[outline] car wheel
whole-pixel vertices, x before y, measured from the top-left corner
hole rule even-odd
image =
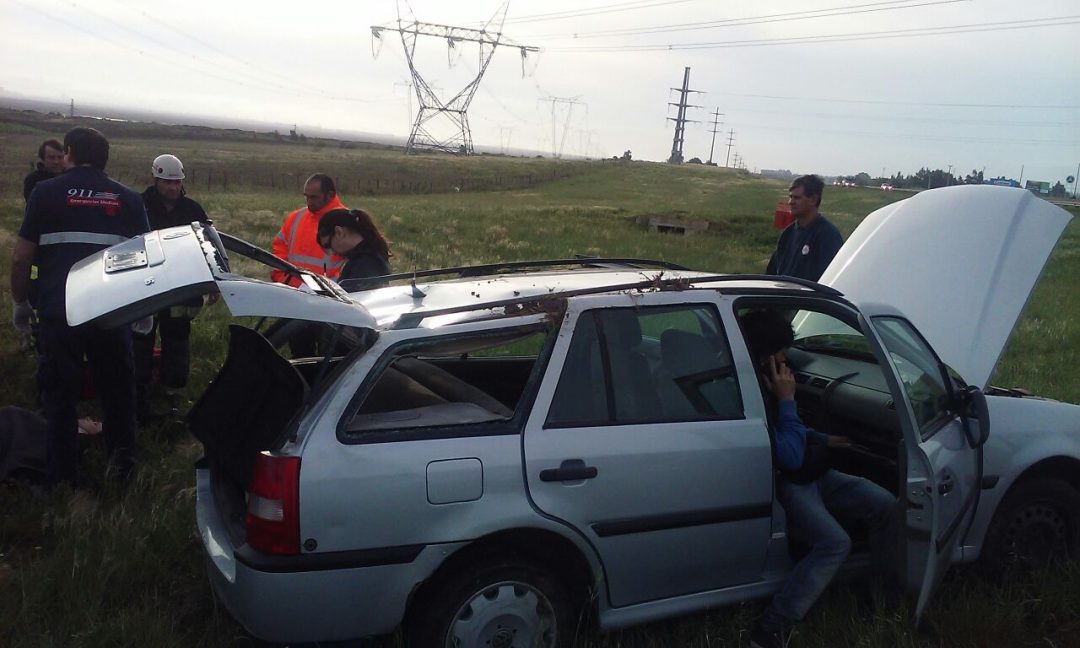
[[[1080,493],[1065,482],[1055,479],[1033,479],[1017,486],[1009,492],[995,514],[988,531],[980,562],[986,572],[999,575],[1010,570],[1024,571],[1043,566],[1056,559],[1076,555],[1080,545]]]
[[[443,577],[418,603],[417,609],[411,611],[409,625],[406,629],[408,645],[415,647],[476,648],[551,648],[570,645],[574,611],[565,586],[548,570],[530,560],[514,557],[507,557],[468,564]]]

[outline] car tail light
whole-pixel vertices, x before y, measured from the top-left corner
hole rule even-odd
[[[248,507],[245,521],[247,543],[257,550],[270,554],[285,555],[299,554],[299,480],[300,458],[274,456],[264,451],[257,456],[248,493]]]

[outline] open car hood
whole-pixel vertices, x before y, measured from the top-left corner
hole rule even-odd
[[[73,326],[90,323],[103,327],[117,326],[137,320],[194,296],[219,292],[233,316],[261,316],[296,319],[374,329],[375,321],[363,306],[355,302],[334,282],[309,272],[293,268],[307,288],[300,290],[281,284],[249,278],[229,271],[229,261],[222,238],[234,243],[230,249],[246,254],[250,251],[262,252],[257,260],[269,257],[268,253],[241,241],[218,235],[212,226],[197,223],[150,232],[93,254],[75,264],[69,272],[66,285],[66,310],[68,323]]]
[[[973,184],[926,191],[873,212],[858,226],[818,281],[839,290],[855,303],[884,303],[899,309],[919,329],[942,358],[970,384],[985,387],[1022,310],[1053,249],[1072,216],[1068,212],[1022,189]]]

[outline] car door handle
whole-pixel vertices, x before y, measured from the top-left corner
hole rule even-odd
[[[587,466],[583,460],[577,459],[563,461],[559,468],[545,469],[541,471],[539,476],[541,481],[547,482],[560,481],[577,481],[595,478],[598,473],[597,467]]]
[[[949,477],[947,477],[939,484],[938,489],[939,495],[946,495],[952,491],[954,484],[953,480]]]

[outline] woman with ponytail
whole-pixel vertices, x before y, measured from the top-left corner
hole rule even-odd
[[[317,241],[321,248],[348,259],[336,281],[343,284],[347,280],[354,280],[391,274],[389,258],[393,256],[388,241],[375,224],[370,214],[360,209],[346,210],[332,210],[321,217],[317,230]]]

